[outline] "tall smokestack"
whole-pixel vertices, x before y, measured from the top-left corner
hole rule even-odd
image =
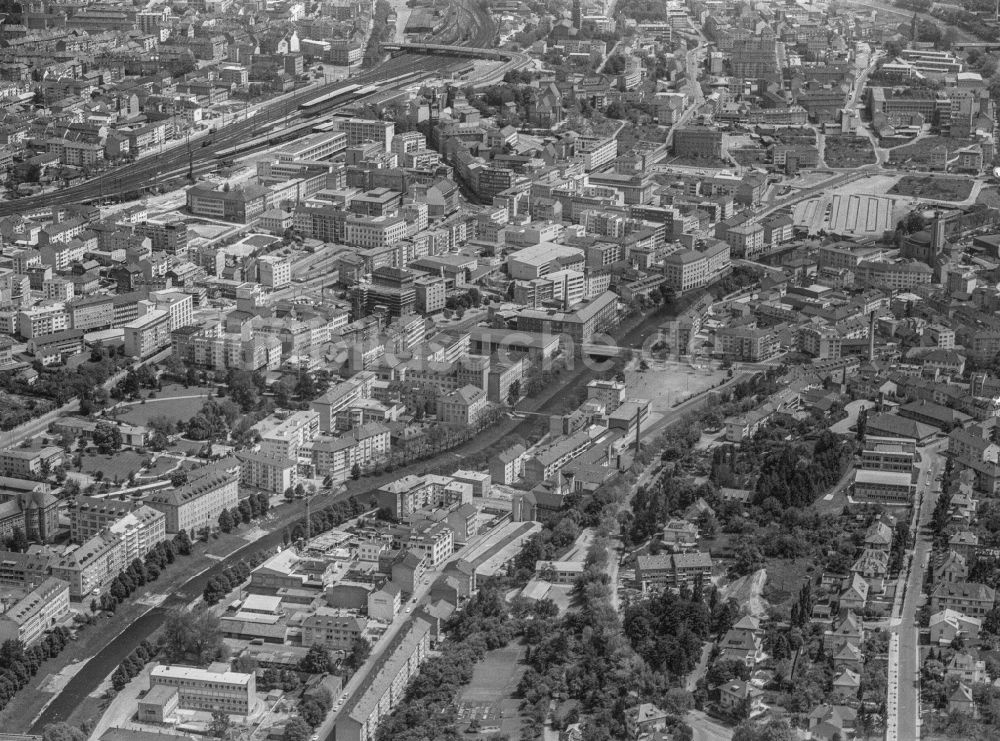
[[[876,314],[874,310],[871,310],[869,318],[869,337],[868,358],[871,363],[874,359],[875,335],[875,330]]]

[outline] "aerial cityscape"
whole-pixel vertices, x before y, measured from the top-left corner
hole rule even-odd
[[[1000,5],[998,0],[143,0],[6,0],[0,25],[0,741],[997,741],[1000,736]]]

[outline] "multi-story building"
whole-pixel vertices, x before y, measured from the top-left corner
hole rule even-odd
[[[136,511],[150,509],[140,502],[119,499],[78,496],[69,507],[71,541],[82,544],[106,529],[116,522]],[[144,513],[141,519],[146,519],[149,515]],[[165,538],[165,530],[160,539]]]
[[[341,131],[332,131],[313,134],[294,141],[286,145],[275,154],[280,161],[317,160],[328,159],[343,152],[348,146],[348,135]]]
[[[69,583],[69,593],[73,598],[80,599],[98,593],[107,587],[126,567],[126,547],[122,539],[109,531],[103,531],[62,557],[52,565],[52,576]]]
[[[453,481],[449,477],[428,474],[420,476],[409,475],[395,481],[384,484],[374,492],[374,498],[380,508],[387,508],[399,521],[407,521],[419,510],[427,508],[449,507],[467,503],[455,489],[447,486]]]
[[[746,222],[742,224],[730,227],[726,232],[726,240],[731,247],[733,256],[751,259],[761,254],[764,249],[764,228],[761,224],[754,222]]]
[[[59,332],[69,329],[70,318],[65,303],[61,302],[39,304],[39,305],[18,311],[17,316],[17,332],[24,340]]]
[[[369,640],[368,619],[351,611],[321,606],[304,616],[301,624],[303,645],[321,644],[331,650],[350,652],[356,639]]]
[[[166,517],[166,531],[173,534],[183,530],[196,532],[204,527],[215,528],[223,509],[231,510],[238,505],[238,488],[239,466],[228,460],[206,467],[206,471],[198,470],[194,472],[194,478],[180,487],[153,493],[147,496],[145,504],[164,513]]]
[[[170,332],[183,327],[190,326],[194,323],[193,312],[193,294],[170,290],[150,292],[148,300],[153,304],[154,309],[167,312],[169,316],[169,322]]]
[[[916,458],[915,441],[898,438],[888,438],[866,435],[861,455],[861,467],[873,470],[912,473]]]
[[[528,309],[520,310],[516,315],[517,330],[563,335],[567,342],[572,341],[574,352],[581,352],[583,344],[591,341],[595,334],[609,330],[617,323],[618,294],[608,291],[589,301],[583,303],[570,312],[550,310]]]
[[[171,346],[171,315],[168,311],[153,309],[124,326],[124,349],[127,356],[135,358],[145,359]]]
[[[280,289],[290,284],[292,275],[290,258],[283,256],[266,255],[258,258],[259,284],[272,289]]]
[[[27,480],[36,478],[44,472],[51,471],[63,461],[64,451],[60,448],[53,446],[46,446],[38,448],[9,448],[0,450],[0,475]]]
[[[188,188],[186,196],[188,209],[192,214],[245,224],[255,222],[269,207],[269,193],[267,189],[256,185],[248,185],[227,190],[199,184]]]
[[[153,251],[160,251],[181,257],[186,257],[188,252],[188,225],[181,218],[174,216],[165,216],[154,219],[149,219],[134,226],[136,235],[150,238]]]
[[[842,339],[840,333],[833,327],[822,325],[810,325],[800,329],[799,338],[801,351],[818,358],[825,359],[836,359],[841,357],[842,345]]]
[[[428,655],[432,623],[418,615],[390,643],[385,650],[383,659],[368,675],[337,717],[335,730],[337,741],[374,741],[380,723],[403,699],[409,681],[417,674]]]
[[[295,412],[276,426],[261,429],[261,452],[265,455],[271,455],[293,460],[297,458],[299,449],[318,435],[320,430],[320,415],[316,411],[309,410]]]
[[[904,260],[897,262],[886,262],[870,260],[865,260],[858,264],[855,273],[855,282],[860,285],[897,290],[908,290],[920,285],[930,284],[933,276],[933,269],[926,264],[915,260]]]
[[[855,478],[853,486],[853,495],[856,500],[876,502],[887,504],[896,504],[909,505],[912,501],[915,490],[911,471],[902,471],[858,469],[855,473]]]
[[[415,307],[418,312],[425,314],[433,314],[441,311],[445,308],[446,296],[446,282],[443,277],[432,275],[421,275],[414,280],[415,296],[416,302]]]
[[[351,246],[363,249],[382,248],[390,247],[406,237],[408,226],[404,217],[399,215],[376,217],[361,216],[354,214],[348,214],[344,220],[344,241]]]
[[[936,585],[931,594],[931,612],[935,613],[946,609],[953,610],[968,616],[982,618],[993,609],[995,602],[995,590],[983,583],[961,582],[944,582]]]
[[[47,549],[33,549],[25,553],[19,553],[11,551],[0,551],[0,586],[16,587],[22,589],[30,589],[36,587],[49,577],[52,563],[56,560],[56,556]]]
[[[239,452],[237,456],[241,463],[240,485],[247,487],[252,487],[276,493],[284,493],[289,487],[294,487],[298,480],[298,461],[282,456],[257,453]]]
[[[722,158],[723,144],[723,132],[707,127],[683,127],[675,130],[673,144],[673,153],[679,155],[691,155],[717,159]]]
[[[776,356],[780,351],[780,339],[770,330],[746,327],[726,327],[718,330],[716,334],[716,352],[726,357],[745,362],[760,362],[768,360]]]
[[[115,521],[109,526],[108,530],[123,542],[125,549],[125,557],[127,564],[136,559],[142,559],[160,542],[166,539],[165,514],[148,506],[143,505]]]
[[[395,135],[395,123],[391,121],[384,121],[373,119],[352,118],[338,121],[339,129],[347,135],[346,145],[350,147],[369,142],[374,142],[380,144],[386,152],[390,152],[390,145]]]
[[[151,693],[159,687],[175,689],[177,693],[177,706],[184,709],[212,712],[220,710],[230,715],[250,716],[257,707],[255,677],[254,673],[220,672],[187,666],[158,665],[152,669],[149,679]]]
[[[468,385],[453,391],[446,396],[437,400],[437,415],[440,421],[446,424],[463,427],[474,427],[478,422],[487,408],[487,391],[474,386]]]
[[[35,644],[44,634],[64,621],[69,614],[70,602],[70,584],[57,578],[49,577],[23,597],[5,608],[0,615],[0,643],[8,640],[19,641],[26,649]]]
[[[636,580],[645,587],[654,586],[677,588],[684,584],[690,585],[700,578],[704,584],[711,578],[712,562],[710,553],[700,551],[691,553],[664,554],[653,556],[640,556],[636,567]]]
[[[378,423],[371,422],[354,427],[340,437],[322,436],[303,447],[301,452],[303,457],[309,456],[314,470],[320,476],[329,476],[335,481],[344,481],[350,474],[355,464],[363,469],[387,457],[390,449],[390,434],[388,428]]]

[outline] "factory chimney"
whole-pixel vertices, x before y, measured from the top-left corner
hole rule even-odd
[[[869,335],[868,358],[869,362],[874,361],[875,333],[876,314],[874,310],[871,310],[869,318]]]

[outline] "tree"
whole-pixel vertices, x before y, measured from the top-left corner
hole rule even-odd
[[[190,538],[187,531],[182,529],[173,539],[173,548],[176,553],[185,556],[190,555],[192,546]]]
[[[521,385],[520,380],[514,380],[511,384],[508,391],[507,402],[509,406],[514,407],[521,396]]]
[[[209,734],[213,737],[218,738],[225,738],[230,726],[230,719],[228,713],[220,709],[217,709],[212,712],[212,719],[208,727]]]
[[[317,643],[312,645],[305,656],[300,660],[299,670],[306,673],[313,674],[322,674],[332,671],[333,665],[333,660],[327,648],[321,644]]]
[[[173,488],[177,488],[182,486],[187,483],[189,479],[188,472],[182,469],[180,469],[173,472],[170,476],[170,483]]]
[[[218,523],[220,530],[224,533],[228,533],[232,531],[234,525],[233,518],[229,510],[223,509],[218,518]]]
[[[741,723],[735,730],[732,737],[732,741],[793,741],[797,738],[785,719],[773,719],[764,723],[757,723],[747,720]]]
[[[197,664],[204,665],[224,654],[225,646],[218,617],[203,608],[190,611],[178,609],[171,612],[165,621],[160,643],[166,662],[171,664],[192,661]]]
[[[311,727],[299,716],[291,716],[285,726],[283,741],[309,741],[312,731]]]
[[[88,734],[84,733],[81,729],[64,722],[47,724],[43,730],[42,737],[43,741],[86,741]]]
[[[351,478],[354,480],[358,480],[361,474],[361,470],[358,463],[354,463],[351,468]]]
[[[344,666],[352,673],[360,668],[364,664],[371,652],[371,646],[364,638],[356,637],[352,642],[350,651],[343,661]]]
[[[99,421],[95,427],[92,437],[95,445],[102,454],[111,454],[119,450],[122,445],[122,438],[121,433],[118,427],[105,421]]]
[[[867,425],[868,411],[866,407],[862,407],[857,415],[856,428],[856,439],[859,441],[863,441],[866,435]]]
[[[24,531],[20,527],[15,526],[12,531],[11,537],[6,542],[7,548],[12,551],[19,552],[25,552],[28,548],[30,543]]]

